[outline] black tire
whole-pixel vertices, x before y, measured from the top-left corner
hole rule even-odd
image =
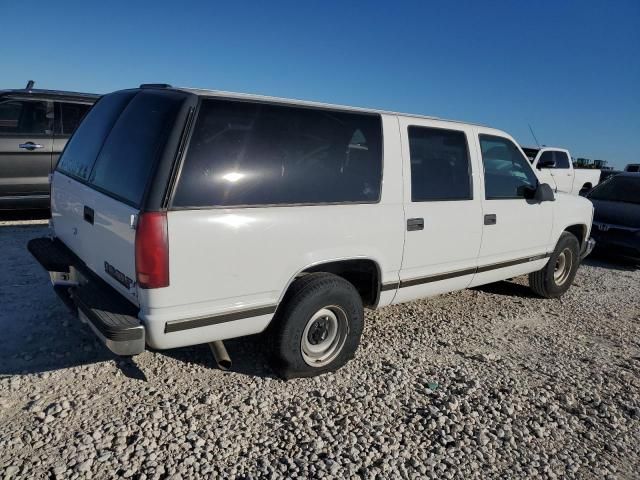
[[[569,289],[573,282],[580,263],[580,249],[578,239],[572,234],[568,232],[563,232],[547,264],[541,270],[529,274],[529,284],[531,289],[537,294],[545,298],[557,298],[561,296]],[[567,264],[568,261],[572,263]]]
[[[278,374],[285,379],[314,376],[339,369],[353,357],[358,346],[364,325],[364,310],[361,297],[353,285],[341,277],[327,273],[312,273],[305,275],[293,283],[279,307],[272,324],[271,335],[273,346],[274,366]],[[314,360],[305,348],[321,348],[328,341],[327,348],[330,352],[324,360],[320,359]],[[336,344],[332,340],[331,325],[335,325]],[[319,344],[311,344],[315,340]]]

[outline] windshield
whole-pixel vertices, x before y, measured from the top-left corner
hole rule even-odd
[[[592,199],[629,203],[640,204],[640,176],[615,176],[598,186],[587,196]]]

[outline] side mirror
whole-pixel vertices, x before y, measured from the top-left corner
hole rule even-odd
[[[555,160],[551,159],[546,159],[542,160],[542,159],[538,161],[537,165],[537,169],[548,168],[555,168],[556,164]]]
[[[539,202],[551,201],[555,201],[555,196],[554,192],[552,188],[549,184],[543,183],[539,183],[537,188],[535,192],[535,200]]]

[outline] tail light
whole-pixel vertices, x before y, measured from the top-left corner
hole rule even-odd
[[[169,261],[168,238],[168,229],[166,212],[147,212],[140,215],[136,228],[135,247],[136,276],[139,287],[147,289],[160,288],[169,286]]]

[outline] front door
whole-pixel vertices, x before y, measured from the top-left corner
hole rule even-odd
[[[398,303],[467,287],[473,278],[482,234],[482,207],[477,191],[478,185],[473,173],[476,169],[469,147],[473,130],[469,127],[423,119],[400,119],[401,138],[404,167],[405,244],[399,288],[393,303]]]
[[[482,241],[478,263],[478,271],[471,285],[478,285],[496,281],[537,270],[546,263],[550,249],[549,245],[552,226],[552,206],[550,201],[541,203],[529,198],[539,182],[531,166],[524,155],[511,139],[493,134],[484,134],[480,129],[477,140],[484,168],[483,217],[483,226]]]
[[[0,102],[0,197],[6,197],[49,196],[48,176],[51,170],[53,107],[51,102],[34,100],[7,99]]]

